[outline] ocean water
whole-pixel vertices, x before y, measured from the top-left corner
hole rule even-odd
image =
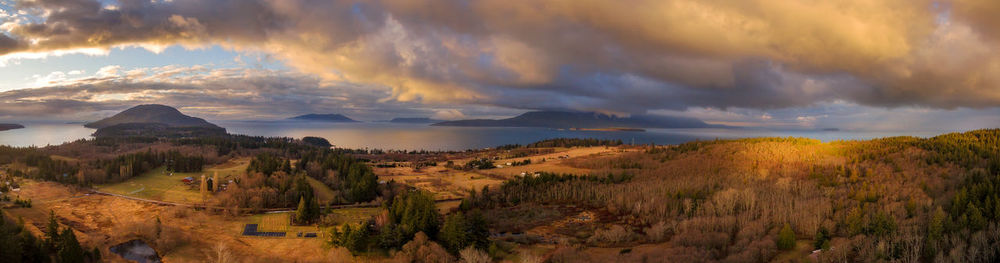
[[[30,122],[28,123],[20,123],[26,128],[3,131],[0,131],[0,145],[19,146],[17,147],[34,146],[43,147],[47,145],[58,145],[63,143],[85,138],[91,138],[91,134],[96,130],[84,127],[83,124],[76,124],[45,122]]]
[[[459,150],[485,148],[508,144],[524,144],[551,138],[582,138],[619,139],[626,143],[645,144],[677,144],[694,140],[709,140],[719,138],[775,137],[804,137],[818,139],[823,141],[877,138],[902,135],[924,137],[934,136],[943,133],[931,131],[883,132],[752,129],[748,128],[730,129],[648,129],[644,132],[610,131],[580,131],[540,128],[453,127],[440,127],[423,124],[369,123],[327,123],[292,121],[212,121],[228,129],[228,133],[258,136],[278,136],[298,138],[309,136],[323,137],[338,147],[366,149],[427,150]],[[89,137],[95,131],[78,124],[54,123],[22,123],[26,128],[0,132],[0,145],[25,146],[36,146],[55,145]]]

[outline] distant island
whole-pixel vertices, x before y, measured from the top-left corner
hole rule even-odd
[[[95,137],[124,136],[148,136],[171,137],[187,137],[221,135],[226,135],[226,130],[203,119],[186,115],[173,107],[155,104],[141,105],[128,109],[113,116],[98,121],[85,124],[85,127],[98,129],[94,134]]]
[[[0,123],[0,131],[3,131],[17,129],[26,128],[22,125],[18,124],[14,124]]]
[[[570,130],[589,131],[622,131],[641,132],[645,132],[645,129],[639,128],[628,128],[614,127],[610,127],[608,128],[570,128]]]
[[[414,118],[394,118],[388,122],[395,123],[435,123],[442,122],[442,120],[437,120],[429,118],[423,117],[418,117]]]
[[[339,114],[305,114],[307,115],[302,115],[290,118],[288,119],[295,120],[313,121],[330,122],[359,122],[343,115]]]
[[[700,120],[692,118],[648,115],[634,115],[630,117],[619,117],[612,115],[590,112],[548,111],[537,111],[525,113],[512,118],[495,120],[489,119],[481,119],[448,121],[431,124],[435,126],[481,127],[537,127],[592,130],[594,129],[623,131],[621,130],[636,131],[640,128],[712,128],[725,126],[708,124]]]

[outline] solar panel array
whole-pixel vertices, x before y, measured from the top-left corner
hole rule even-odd
[[[248,236],[271,237],[284,237],[286,234],[286,232],[257,232],[258,224],[246,224],[243,233],[244,236]]]

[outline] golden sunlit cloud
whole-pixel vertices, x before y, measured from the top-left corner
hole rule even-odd
[[[805,106],[839,100],[881,107],[916,106],[952,109],[958,107],[997,107],[1000,103],[1000,58],[995,30],[998,20],[987,14],[1000,6],[996,1],[957,0],[946,3],[928,0],[835,1],[764,1],[640,0],[627,3],[592,0],[553,0],[540,2],[408,0],[314,2],[294,0],[224,1],[177,0],[166,2],[124,1],[108,9],[95,0],[23,1],[16,6],[44,19],[3,24],[6,33],[0,40],[0,55],[41,54],[63,50],[100,50],[123,45],[143,46],[155,51],[174,44],[194,48],[213,44],[239,51],[269,53],[295,70],[317,76],[327,83],[354,83],[391,92],[382,101],[498,106],[525,109],[558,108],[630,113],[640,113],[655,109],[683,109],[693,107],[741,107],[767,109]]]

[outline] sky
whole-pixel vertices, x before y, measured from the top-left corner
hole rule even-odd
[[[315,0],[0,0],[0,120],[94,120],[138,104],[158,103],[174,106],[187,114],[213,119],[281,119],[305,113],[341,113],[360,120],[382,120],[397,117],[430,117],[439,119],[500,118],[534,110],[591,111],[619,115],[649,114],[694,117],[710,123],[744,126],[806,129],[839,128],[845,130],[961,130],[1000,126],[1000,15],[999,0],[741,0],[550,0],[528,1],[490,0],[380,0],[358,1]]]

